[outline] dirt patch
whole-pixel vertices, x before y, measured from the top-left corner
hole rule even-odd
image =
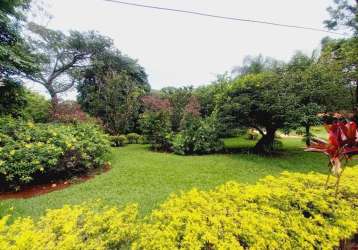
[[[16,192],[6,192],[0,193],[0,200],[15,199],[26,199],[45,194],[55,191],[63,189],[75,184],[82,183],[89,180],[93,178],[97,175],[107,172],[111,169],[110,165],[106,165],[100,170],[97,169],[85,175],[74,178],[70,180],[65,180],[43,184],[36,185],[24,187],[20,191]]]

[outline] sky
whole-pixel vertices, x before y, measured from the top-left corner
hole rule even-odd
[[[147,9],[113,3],[102,0],[45,0],[47,10],[53,17],[48,24],[49,28],[61,30],[65,32],[69,30],[78,30],[82,31],[95,30],[113,39],[115,46],[125,54],[135,59],[145,68],[150,83],[153,89],[158,89],[168,86],[198,86],[210,83],[215,80],[217,75],[226,72],[230,72],[234,66],[239,66],[246,55],[263,55],[286,61],[298,50],[309,54],[318,47],[322,38],[326,36],[336,37],[326,33],[241,22],[216,19],[186,14]],[[202,12],[219,15],[267,21],[294,25],[307,26],[324,29],[323,21],[328,18],[327,7],[332,4],[333,0],[274,0],[270,1],[256,0],[126,0],[130,2]],[[65,99],[75,99],[77,93],[73,91],[61,96]],[[39,90],[38,86],[30,85],[32,89]],[[39,89],[43,94],[46,91]]]

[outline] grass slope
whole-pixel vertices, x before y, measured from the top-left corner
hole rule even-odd
[[[111,156],[112,170],[81,184],[74,185],[69,188],[29,199],[0,201],[0,215],[6,212],[9,208],[14,207],[14,216],[30,216],[35,217],[41,215],[47,208],[58,208],[66,204],[76,204],[91,200],[100,199],[105,203],[111,205],[123,205],[129,203],[138,203],[142,214],[146,214],[165,200],[171,193],[188,190],[194,187],[201,189],[209,189],[231,180],[247,183],[254,183],[259,179],[267,175],[276,175],[283,171],[307,172],[311,171],[326,172],[326,159],[323,155],[303,152],[303,145],[300,139],[294,138],[287,138],[283,139],[285,151],[278,156],[266,157],[243,153],[239,154],[219,154],[203,156],[181,156],[163,153],[157,153],[149,151],[147,146],[139,145],[130,145],[123,148],[113,149]],[[243,148],[253,145],[254,142],[239,138],[229,138],[225,142],[227,148]]]

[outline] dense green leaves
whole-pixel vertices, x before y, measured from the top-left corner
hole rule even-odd
[[[24,17],[22,11],[29,7],[29,0],[4,0],[0,2],[0,78],[7,78],[24,73],[32,73],[35,69],[32,58],[23,41],[20,35],[21,21]]]
[[[22,115],[23,110],[27,104],[28,103],[25,94],[25,90],[19,83],[12,80],[5,80],[1,82],[0,83],[0,116],[9,115],[13,116],[14,117],[18,117]]]
[[[54,102],[57,102],[58,94],[66,91],[72,88],[75,84],[76,80],[71,74],[71,72],[80,67],[88,66],[91,57],[104,51],[112,46],[112,41],[108,38],[101,35],[93,31],[85,32],[71,31],[68,35],[60,31],[55,31],[34,23],[30,23],[28,26],[29,30],[32,32],[28,40],[29,46],[36,59],[36,61],[40,69],[36,74],[27,75],[27,78],[44,86],[48,91]]]
[[[30,122],[8,118],[0,118],[0,183],[1,189],[9,189],[18,188],[24,185],[40,180],[48,182],[52,179],[61,178],[67,178],[80,173],[84,173],[90,169],[104,165],[105,155],[109,148],[109,143],[106,136],[95,126],[83,124],[75,125],[34,124]]]

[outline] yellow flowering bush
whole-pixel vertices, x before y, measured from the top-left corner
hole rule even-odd
[[[16,219],[10,226],[7,222],[9,218],[8,215],[0,220],[0,249],[3,250],[37,250],[42,249],[51,250],[90,249],[94,250],[109,249],[119,249],[123,247],[129,246],[130,242],[136,237],[137,227],[136,223],[137,215],[137,207],[134,205],[129,205],[121,211],[115,208],[103,207],[91,204],[81,204],[83,205],[70,206],[66,205],[61,209],[50,210],[36,222],[29,218]]]
[[[133,245],[133,249],[307,249],[332,249],[339,244],[339,240],[348,238],[358,231],[358,168],[348,169],[342,181],[342,190],[340,196],[336,198],[333,189],[324,189],[326,176],[319,174],[300,174],[284,173],[279,177],[267,177],[255,185],[241,185],[234,182],[230,182],[211,191],[199,191],[195,189],[180,196],[174,195],[157,210],[153,211],[147,223],[142,226],[140,235]]]
[[[60,124],[34,124],[30,122],[8,118],[0,118],[0,190],[18,189],[22,186],[40,180],[47,181],[60,178],[68,178],[79,173],[83,173],[92,168],[98,167],[104,164],[105,160],[105,155],[109,148],[109,142],[106,135],[102,132],[95,125],[87,124],[62,125]]]
[[[65,249],[148,249],[280,249],[333,249],[338,246],[340,240],[349,238],[358,231],[358,168],[347,168],[342,180],[340,193],[337,198],[333,189],[325,189],[326,176],[321,174],[284,173],[278,177],[266,177],[255,185],[246,185],[230,182],[211,191],[200,191],[195,189],[180,195],[173,195],[147,218],[139,220],[137,216],[137,207],[131,204],[123,210],[95,205],[93,203],[74,206],[65,206],[61,209],[50,210],[37,221],[29,218],[20,218],[8,224],[9,217],[5,216],[0,221],[0,250]]]

